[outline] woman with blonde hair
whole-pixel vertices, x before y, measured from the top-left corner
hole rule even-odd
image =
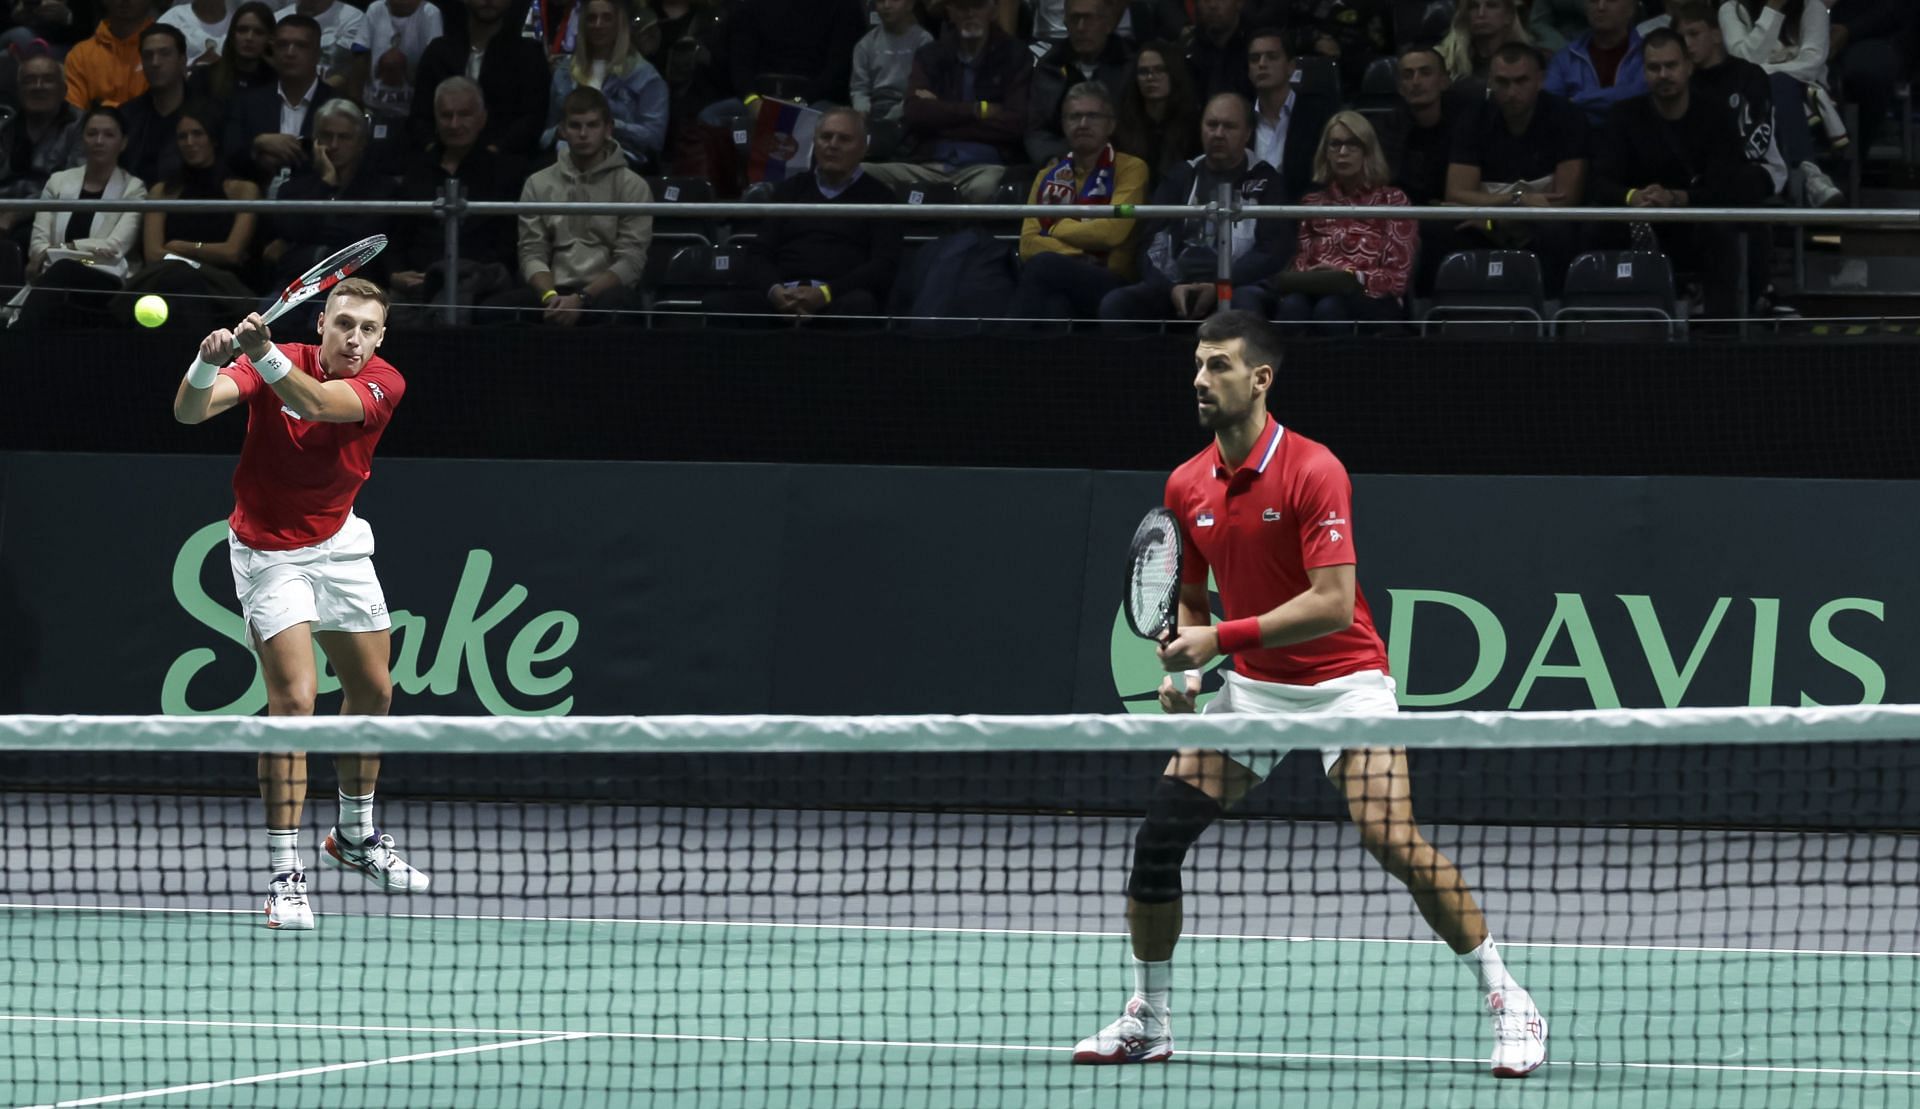
[[[1453,82],[1471,81],[1481,87],[1485,85],[1493,56],[1502,46],[1512,41],[1534,46],[1534,41],[1522,20],[1516,0],[1462,0],[1456,7],[1449,32],[1438,45],[1437,50]]]
[[[549,121],[540,141],[543,148],[555,144],[566,96],[580,86],[599,89],[611,108],[615,140],[631,162],[655,164],[665,144],[669,112],[669,88],[659,72],[646,60],[632,40],[632,15],[626,0],[585,0],[578,9],[580,28],[577,50],[554,67],[549,97]]]
[[[1317,325],[1391,321],[1402,318],[1418,243],[1416,220],[1405,219],[1307,218],[1298,223],[1298,248],[1291,267],[1271,280],[1280,297],[1274,318],[1295,327],[1310,320]],[[1304,206],[1406,206],[1406,194],[1387,183],[1391,174],[1379,138],[1364,116],[1351,110],[1335,113],[1324,129],[1313,161],[1314,178],[1327,186],[1302,198]]]

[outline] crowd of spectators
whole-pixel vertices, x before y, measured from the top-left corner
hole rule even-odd
[[[1060,218],[1026,220],[995,255],[975,227],[951,227],[975,264],[913,273],[897,222],[844,219],[741,220],[742,262],[702,295],[710,311],[794,319],[895,314],[961,280],[1015,321],[1096,320],[1109,327],[1205,316],[1223,294],[1289,323],[1400,319],[1449,251],[1488,247],[1533,250],[1551,289],[1577,251],[1628,244],[1628,225],[1529,220],[1238,219],[1225,241],[1211,222],[1116,219],[1085,206],[1208,203],[1227,190],[1242,204],[1688,207],[1846,203],[1823,163],[1870,150],[1912,69],[1920,21],[1910,0],[1286,0],[371,0],[299,0],[276,9],[258,0],[8,0],[0,42],[0,197],[333,200],[433,199],[455,178],[469,201],[647,201],[663,180],[703,179],[728,198],[749,183],[746,135],[775,100],[812,108],[811,165],[757,196],[779,202],[882,204],[934,195],[1063,207]],[[441,221],[340,211],[262,214],[0,213],[0,321],[23,327],[123,321],[126,296],[178,294],[209,320],[258,300],[331,250],[378,230],[395,240],[376,273],[403,306],[433,303],[449,290],[479,318],[576,327],[645,307],[679,241],[640,216],[473,218],[462,223],[458,267],[449,273]],[[1630,241],[1666,251],[1716,315],[1753,311],[1766,279],[1764,235],[1742,283],[1728,230],[1660,224]]]

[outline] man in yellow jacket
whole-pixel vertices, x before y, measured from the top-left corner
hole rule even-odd
[[[150,0],[106,0],[106,17],[96,28],[92,38],[74,45],[66,60],[67,100],[81,111],[97,102],[110,106],[117,106],[146,92],[149,86],[142,67],[139,45],[140,34],[154,19]]]
[[[1142,160],[1115,150],[1110,142],[1116,126],[1114,106],[1105,85],[1091,80],[1071,87],[1062,103],[1062,123],[1070,151],[1048,163],[1032,183],[1028,204],[1094,206],[1103,209],[1091,218],[1026,219],[1023,223],[1020,244],[1022,272],[1007,315],[1014,320],[1097,320],[1101,298],[1135,278],[1134,220],[1111,215],[1112,208],[1137,204],[1144,200],[1150,172]]]

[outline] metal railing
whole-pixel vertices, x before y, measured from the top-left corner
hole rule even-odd
[[[747,220],[807,216],[836,218],[991,222],[1062,217],[1062,207],[1031,204],[787,204],[760,202],[493,202],[468,200],[458,178],[448,180],[435,200],[256,200],[0,199],[0,212],[363,213],[440,219],[444,225],[445,260],[449,274],[458,270],[460,223],[470,217],[573,215],[642,215],[675,219]],[[1920,209],[1697,208],[1471,206],[1363,206],[1243,205],[1230,185],[1221,184],[1211,203],[1182,205],[1081,205],[1071,209],[1074,219],[1202,220],[1212,225],[1217,263],[1216,281],[1224,288],[1230,284],[1232,225],[1243,219],[1409,219],[1417,221],[1453,221],[1734,224],[1743,227],[1782,225],[1829,228],[1920,229]],[[448,324],[457,320],[457,286],[449,280],[443,289],[441,306]],[[1744,233],[1737,237],[1743,263],[1747,245]]]

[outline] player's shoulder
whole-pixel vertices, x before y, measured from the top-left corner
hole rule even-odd
[[[371,386],[380,386],[397,400],[398,396],[406,387],[405,378],[393,364],[376,354],[370,358],[357,376]]]
[[[1212,475],[1218,450],[1212,443],[1208,445],[1173,469],[1169,474],[1166,485],[1170,493],[1177,488],[1187,488],[1203,478]]]
[[[1345,466],[1328,446],[1291,428],[1285,429],[1281,452],[1284,472],[1293,477],[1337,476],[1343,479],[1348,475]]]

